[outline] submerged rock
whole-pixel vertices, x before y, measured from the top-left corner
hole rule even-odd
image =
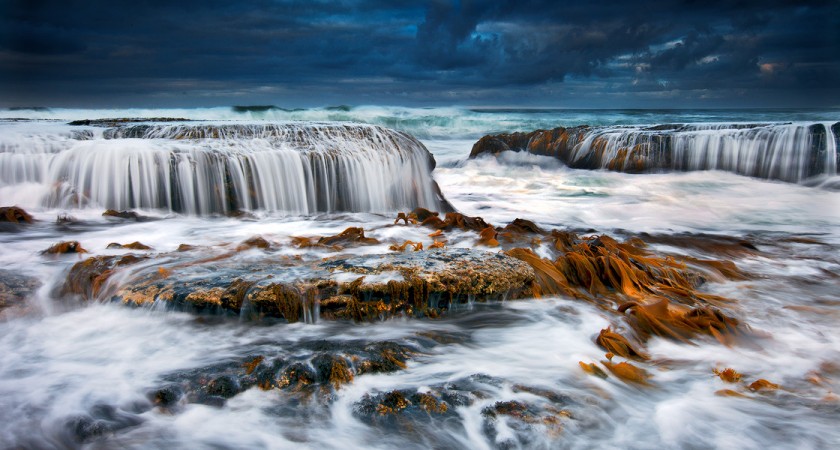
[[[38,288],[40,284],[36,278],[23,275],[4,269],[0,269],[0,312],[8,307],[19,306],[28,298],[31,297]]]
[[[229,399],[248,389],[277,390],[305,397],[314,394],[329,394],[352,382],[356,376],[368,373],[388,373],[405,369],[408,359],[418,351],[406,345],[390,341],[305,341],[294,351],[282,350],[282,346],[272,349],[280,353],[251,355],[235,358],[227,362],[170,373],[158,381],[162,384],[146,393],[151,406],[169,410],[176,409],[182,403],[197,403],[220,407]]]

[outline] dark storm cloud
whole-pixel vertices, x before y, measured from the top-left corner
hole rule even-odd
[[[59,104],[76,106],[207,105],[238,103],[275,103],[283,105],[315,105],[331,103],[490,104],[597,107],[692,106],[837,106],[840,102],[837,84],[840,67],[840,1],[733,1],[568,2],[527,0],[511,1],[269,1],[136,1],[130,2],[0,1],[0,91],[4,103]]]

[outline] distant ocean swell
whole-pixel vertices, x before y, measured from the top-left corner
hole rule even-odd
[[[407,132],[420,139],[477,139],[487,134],[519,131],[528,132],[539,129],[551,129],[559,126],[570,127],[585,125],[596,126],[611,126],[701,123],[774,123],[840,121],[840,110],[799,110],[795,109],[737,110],[599,110],[439,107],[425,108],[369,105],[365,106],[338,106],[318,108],[293,109],[267,105],[205,108],[131,109],[82,109],[36,108],[0,110],[0,118],[40,119],[66,121],[90,119],[134,117],[166,117],[210,121],[286,122],[290,121],[339,122],[368,123]]]

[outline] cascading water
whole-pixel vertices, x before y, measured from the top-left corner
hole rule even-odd
[[[526,150],[534,154],[554,156],[572,168],[605,169],[626,172],[721,170],[754,177],[800,183],[815,177],[828,177],[837,175],[837,128],[830,123],[747,124],[705,124],[644,126],[559,128],[547,131],[537,131],[526,135],[516,134],[491,137],[505,141],[503,146],[482,150],[480,143],[473,150],[473,156],[488,150],[495,152],[505,149]]]
[[[726,138],[742,160],[763,148],[797,147],[809,157],[785,159],[775,152],[775,169],[820,160],[825,173],[836,173],[838,125],[839,111],[474,111],[459,109],[361,107],[293,111],[242,109],[0,111],[0,131],[0,279],[0,448],[64,449],[91,448],[339,448],[343,449],[508,448],[834,448],[840,440],[840,327],[840,258],[840,189],[815,188],[716,171],[675,172],[723,162]],[[429,189],[429,155],[415,140],[372,125],[394,126],[419,137],[439,162],[434,177],[461,214],[463,225],[493,224],[499,231],[463,229],[454,221],[395,224],[396,211],[306,215],[257,213],[252,220],[158,212],[266,208],[269,200],[308,208],[313,194],[318,208],[337,210],[362,194],[389,206],[404,201],[386,189],[404,193],[419,205],[439,201]],[[572,148],[588,136],[595,150],[646,143],[664,153],[637,161],[668,161],[645,175],[565,167],[554,150]],[[535,299],[483,303],[480,294],[458,294],[463,289],[493,289],[512,300],[517,292],[501,290],[519,271],[487,272],[510,257],[525,258],[547,286],[578,278],[576,290]],[[486,134],[551,128],[557,123],[568,128],[509,136],[498,158],[463,159],[476,139]],[[101,215],[106,203],[137,204],[142,200],[162,207],[146,220],[115,220]],[[437,272],[426,280],[458,286],[446,295],[416,281],[421,271],[438,270],[442,255],[450,255],[455,272]],[[101,117],[185,117],[177,122],[91,121],[72,127],[66,121]],[[614,333],[630,338],[637,356],[615,354],[602,338]],[[685,281],[703,283],[687,291],[677,277],[664,277],[652,294],[644,278],[683,273],[676,265],[685,263]],[[315,123],[274,125],[291,119],[367,121],[370,126]],[[716,317],[738,319],[737,334],[716,335]],[[419,306],[391,319],[395,297]],[[683,340],[684,326],[669,329],[679,317],[699,330]],[[698,295],[691,303],[666,302],[684,292]],[[393,175],[383,162],[420,172]],[[87,253],[52,254],[48,249],[67,246]],[[683,151],[677,167],[672,146],[681,138]],[[657,123],[704,123],[711,125],[648,126]],[[615,240],[633,253],[614,253]],[[715,125],[740,121],[773,125]],[[34,221],[9,207],[25,207]],[[333,181],[319,187],[307,178]]]
[[[443,201],[431,177],[434,159],[421,143],[407,134],[368,125],[318,123],[288,124],[143,124],[98,130],[60,128],[51,135],[29,135],[23,132],[5,134],[0,143],[0,187],[5,203],[16,203],[32,207],[82,207],[88,205],[114,209],[159,209],[193,215],[222,214],[237,210],[264,210],[298,214],[341,211],[364,212],[383,212],[420,207],[440,209]]]

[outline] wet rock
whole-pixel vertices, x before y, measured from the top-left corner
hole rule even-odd
[[[266,250],[271,248],[271,244],[267,240],[260,236],[254,236],[242,242],[237,248],[237,250],[245,250],[251,248],[257,248]]]
[[[111,209],[109,209],[103,212],[102,216],[110,218],[139,221],[146,219],[146,217],[140,215],[133,211],[118,211]]]
[[[211,396],[218,396],[227,399],[233,397],[241,391],[241,387],[235,378],[229,375],[224,375],[212,379],[205,387],[205,392]]]
[[[230,211],[225,214],[227,217],[240,219],[243,220],[256,220],[257,216],[252,213],[251,212],[239,209],[235,209]]]
[[[472,158],[484,153],[496,154],[505,151],[520,151],[527,148],[529,142],[534,136],[544,132],[544,130],[538,130],[530,133],[517,132],[508,134],[490,135],[482,137],[473,147],[469,157]]]
[[[495,155],[503,151],[527,151],[534,154],[550,156],[554,156],[561,160],[584,136],[585,132],[589,130],[589,126],[566,128],[561,127],[550,130],[538,130],[528,133],[516,133],[492,135],[485,136],[475,143],[470,154],[471,159],[483,154]]]
[[[142,424],[144,421],[140,416],[122,410],[110,405],[104,404],[100,404],[92,407],[88,414],[75,416],[68,419],[65,424],[75,441],[79,443],[87,443],[104,436]]]
[[[500,232],[516,233],[523,234],[545,234],[545,230],[544,230],[531,221],[526,219],[516,218],[514,221],[504,227]]]
[[[298,258],[265,254],[247,254],[245,260],[226,254],[201,259],[202,254],[191,252],[177,252],[145,257],[160,260],[160,265],[132,266],[141,256],[95,257],[71,267],[64,292],[80,294],[85,299],[94,298],[106,279],[116,272],[131,271],[115,289],[113,299],[132,305],[144,305],[159,301],[177,309],[205,313],[245,314],[255,318],[276,317],[291,322],[317,319],[311,313],[319,309],[323,319],[378,320],[396,315],[435,317],[455,304],[465,303],[471,298],[477,301],[525,296],[533,279],[533,271],[527,264],[503,254],[464,249],[437,249],[419,252],[330,258],[323,261],[306,262]]]
[[[801,161],[801,165],[793,170],[779,169],[781,164],[761,163],[762,159],[757,159],[751,164],[736,163],[720,160],[707,160],[701,157],[709,150],[703,139],[695,139],[698,126],[666,124],[646,128],[626,127],[560,127],[549,130],[537,130],[527,133],[510,133],[484,136],[473,145],[469,158],[485,155],[496,155],[506,151],[523,152],[556,158],[569,167],[580,169],[604,169],[629,173],[639,173],[669,170],[725,170],[743,175],[798,183],[830,172],[827,162],[829,138],[840,139],[835,131],[833,137],[828,135],[826,125],[818,124],[797,128],[796,134],[803,136],[793,145],[775,145],[791,128],[779,128],[781,124],[730,124],[716,130],[721,138],[743,139],[770,148],[767,154],[777,154],[778,161],[793,160]],[[742,130],[763,128],[762,133],[747,133]],[[756,158],[766,158],[764,153]]]
[[[509,443],[514,446],[526,446],[533,437],[533,429],[538,429],[550,438],[557,438],[562,433],[564,423],[574,419],[568,407],[578,404],[568,397],[552,391],[520,385],[513,386],[513,393],[527,393],[534,400],[504,399],[487,402],[499,393],[496,389],[488,390],[486,386],[504,382],[479,374],[449,383],[427,387],[421,390],[407,389],[398,389],[382,392],[373,392],[366,394],[354,405],[353,414],[364,423],[381,428],[398,429],[402,433],[410,435],[420,435],[430,428],[445,427],[460,418],[457,407],[470,407],[478,404],[488,404],[481,409],[482,423],[481,430],[490,442],[500,443],[496,438],[502,428],[514,432],[514,442]],[[423,428],[417,428],[416,424],[423,424]]]
[[[409,217],[413,216],[417,221],[422,222],[432,217],[438,217],[440,213],[423,208],[415,208],[409,215]]]
[[[60,291],[60,295],[72,294],[79,295],[84,299],[89,300],[97,297],[108,278],[118,269],[127,266],[135,264],[147,258],[129,254],[118,256],[103,256],[91,257],[72,266]]]
[[[152,250],[152,247],[150,247],[137,241],[127,244],[111,243],[107,245],[107,249],[122,249],[143,250]]]
[[[151,118],[123,118],[101,119],[89,119],[77,120],[69,122],[68,125],[75,126],[86,126],[109,127],[114,127],[121,126],[126,124],[142,122],[187,122],[191,119],[180,118],[158,117]]]
[[[332,313],[338,316],[358,320],[371,320],[381,315],[390,316],[395,314],[420,315],[435,315],[450,308],[452,304],[466,303],[470,295],[478,301],[496,298],[519,298],[525,294],[525,288],[533,279],[533,272],[527,265],[501,254],[462,249],[437,249],[421,252],[402,253],[333,259],[320,264],[321,268],[346,276],[348,281],[358,276],[354,281],[342,283],[337,287],[340,294],[348,294],[354,298],[342,310]]]
[[[330,384],[337,389],[342,385],[351,382],[354,378],[353,373],[347,361],[343,358],[334,355],[324,354],[319,354],[312,359],[312,364],[315,368],[316,380],[323,384]]]
[[[356,369],[359,374],[370,373],[390,373],[405,369],[409,359],[415,352],[409,347],[392,342],[378,342],[366,346],[361,354],[365,357],[356,363]]]
[[[55,255],[59,254],[80,253],[78,254],[88,253],[88,251],[84,249],[78,241],[67,241],[54,244],[45,250],[40,253],[45,254],[50,254]]]
[[[7,207],[0,207],[0,222],[19,223],[32,223],[33,219],[31,215],[21,208],[14,206],[9,206]]]
[[[183,391],[179,385],[173,384],[149,392],[148,396],[149,400],[153,405],[167,409],[175,406],[184,395]]]
[[[449,212],[445,214],[444,219],[440,219],[438,215],[428,215],[421,221],[421,225],[440,230],[448,231],[454,229],[470,230],[480,232],[491,226],[480,217],[476,217],[466,216],[460,213],[454,212]]]
[[[455,416],[447,402],[434,393],[430,392],[422,392],[407,390],[395,390],[372,395],[367,393],[355,406],[354,411],[355,415],[370,424],[394,424],[396,420],[404,421],[409,419],[412,423],[418,421],[428,423],[440,417],[451,417]]]
[[[365,237],[363,228],[351,227],[334,236],[320,238],[317,243],[318,245],[325,246],[337,246],[340,248],[355,245],[374,245],[379,243],[379,241],[373,238]]]
[[[776,390],[780,388],[780,385],[771,382],[765,379],[758,379],[749,385],[749,388],[751,391]]]
[[[301,363],[295,363],[285,369],[277,380],[277,386],[280,388],[289,388],[295,390],[300,390],[316,382],[316,374],[309,365]]]
[[[40,282],[36,278],[23,275],[4,269],[0,269],[0,311],[10,307],[22,305],[25,300],[33,295],[40,286]]]
[[[212,406],[222,406],[229,399],[251,388],[266,390],[279,389],[293,398],[303,399],[316,394],[327,401],[333,392],[354,381],[357,376],[367,373],[385,373],[404,369],[407,359],[416,352],[405,345],[390,341],[374,342],[340,340],[301,342],[292,349],[271,345],[273,353],[269,355],[251,355],[204,367],[174,372],[163,377],[161,386],[148,392],[147,397],[151,405],[170,410],[183,403],[199,403]]]

